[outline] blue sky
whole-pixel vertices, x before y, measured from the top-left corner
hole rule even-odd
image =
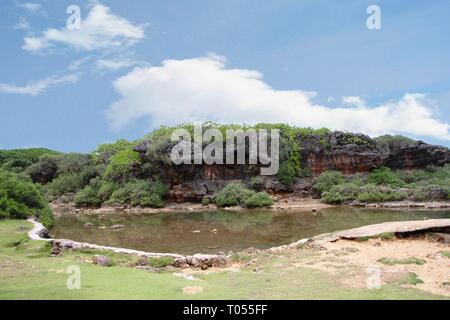
[[[63,151],[91,151],[99,144],[121,138],[136,139],[162,124],[209,119],[224,122],[286,121],[296,125],[322,126],[363,132],[373,136],[384,133],[402,134],[434,143],[450,146],[450,26],[450,2],[445,0],[427,1],[364,1],[360,0],[324,1],[258,1],[254,0],[240,1],[153,1],[143,0],[117,1],[4,0],[0,9],[0,34],[2,46],[0,64],[0,149],[42,146]],[[80,30],[66,31],[67,8],[70,4],[81,7],[82,26]],[[381,10],[381,30],[367,30],[367,6],[377,4]]]

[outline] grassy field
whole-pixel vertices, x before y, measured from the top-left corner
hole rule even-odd
[[[170,273],[153,273],[127,267],[135,258],[117,255],[109,255],[116,265],[111,267],[100,267],[90,263],[93,252],[67,252],[57,257],[50,257],[50,248],[40,241],[31,241],[26,238],[26,233],[31,227],[30,222],[13,220],[15,221],[0,221],[0,299],[439,299],[440,297],[429,294],[414,288],[404,288],[398,283],[386,285],[377,290],[343,287],[339,281],[339,275],[333,275],[308,268],[293,266],[292,262],[306,254],[299,251],[294,254],[274,255],[257,257],[261,272],[253,272],[253,267],[236,272],[228,271],[194,275],[198,280],[189,280]],[[78,265],[81,270],[81,290],[70,290],[66,288],[67,268],[72,265]],[[195,294],[185,294],[186,287],[194,287],[194,291],[202,291]]]

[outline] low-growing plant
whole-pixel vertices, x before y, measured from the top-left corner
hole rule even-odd
[[[273,203],[273,201],[270,195],[266,192],[257,192],[259,193],[255,193],[245,200],[245,206],[250,208],[271,206]]]
[[[327,171],[325,172],[324,172],[314,179],[313,183],[314,189],[320,192],[321,193],[330,191],[333,187],[344,183],[345,179],[343,175],[340,171]]]
[[[416,286],[415,285],[424,283],[424,281],[423,280],[419,278],[417,274],[412,272],[409,272],[404,282],[405,283]]]
[[[164,257],[150,257],[148,260],[149,267],[150,266],[156,268],[163,268],[167,266],[173,265],[173,264],[175,261],[173,257],[166,256]]]
[[[208,206],[210,203],[210,199],[207,197],[203,197],[201,202],[203,206]]]
[[[260,192],[258,191],[262,191],[265,185],[265,183],[264,178],[260,176],[255,176],[257,177],[253,177],[250,181],[250,187],[254,190]]]
[[[357,196],[357,200],[363,202],[378,202],[395,201],[405,200],[408,196],[406,192],[384,187],[377,186],[372,184],[369,184],[362,188],[361,193]]]
[[[239,205],[244,205],[246,200],[252,196],[255,192],[251,190],[247,189],[240,184],[232,183],[227,185],[215,195],[214,200],[217,206],[222,207],[234,206]]]
[[[359,195],[360,189],[356,184],[350,183],[344,183],[342,184],[333,186],[330,191],[325,191],[322,195],[321,200],[326,203],[333,204],[340,204],[343,202],[356,199]]]
[[[384,185],[392,187],[401,187],[405,186],[405,182],[400,179],[390,168],[385,167],[381,167],[376,169],[369,173],[367,181],[370,184],[380,185]]]
[[[403,259],[391,258],[382,258],[377,261],[379,262],[386,265],[411,264],[422,265],[426,263],[426,260],[417,258],[418,257],[412,257]]]

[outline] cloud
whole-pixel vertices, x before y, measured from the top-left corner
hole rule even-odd
[[[49,88],[54,86],[72,84],[78,82],[79,76],[75,74],[60,76],[52,76],[48,78],[29,84],[25,86],[19,86],[11,84],[0,83],[0,93],[15,94],[26,95],[30,95],[35,96],[43,92]]]
[[[30,27],[30,25],[27,19],[23,17],[20,17],[18,22],[17,23],[13,28],[19,30],[28,30]]]
[[[144,63],[141,62],[126,58],[116,58],[114,59],[100,59],[96,61],[96,65],[98,70],[103,70],[116,71],[120,69],[134,66],[139,65]]]
[[[17,6],[21,8],[25,9],[33,13],[34,13],[38,12],[41,8],[41,4],[39,3],[20,3],[16,2]]]
[[[122,97],[110,106],[107,115],[111,126],[116,129],[120,129],[138,119],[145,118],[149,120],[152,126],[177,124],[182,122],[210,120],[225,123],[285,122],[293,125],[316,128],[327,127],[331,129],[361,132],[374,136],[388,133],[409,135],[435,138],[441,140],[450,140],[450,125],[436,118],[433,112],[433,105],[428,101],[426,96],[421,94],[407,94],[395,101],[391,101],[372,107],[360,104],[362,99],[354,97],[345,101],[354,105],[343,107],[326,107],[313,102],[316,93],[297,90],[276,90],[263,81],[263,77],[258,71],[243,69],[231,69],[226,67],[225,59],[217,56],[209,56],[200,58],[181,60],[166,60],[159,66],[137,68],[114,81],[113,86]]]
[[[110,8],[100,4],[95,4],[88,14],[86,19],[82,21],[80,29],[76,29],[70,30],[66,28],[57,29],[51,28],[43,32],[41,36],[29,36],[24,38],[24,43],[22,47],[25,50],[36,53],[49,48],[56,44],[65,45],[78,50],[85,51],[91,51],[101,49],[123,48],[133,44],[145,37],[144,26],[135,26],[125,19],[110,13]]]
[[[358,107],[362,107],[366,106],[366,101],[361,98],[357,96],[344,96],[342,99],[342,103],[347,106]]]

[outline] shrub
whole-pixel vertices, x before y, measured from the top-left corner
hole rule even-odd
[[[0,218],[17,219],[25,219],[30,216],[34,216],[42,222],[48,228],[52,226],[53,222],[53,215],[40,189],[35,185],[28,181],[21,179],[15,174],[0,170]]]
[[[394,187],[401,187],[405,186],[405,183],[390,169],[386,167],[381,167],[377,169],[376,169],[369,173],[368,177],[367,182],[370,183],[378,185],[384,185]]]
[[[254,208],[255,207],[263,207],[270,206],[273,204],[273,200],[267,192],[257,192],[259,193],[255,193],[245,200],[245,206],[248,207]]]
[[[241,205],[245,204],[245,201],[254,194],[254,191],[249,190],[243,187],[242,185],[234,183],[230,183],[217,193],[214,200],[217,206],[222,207]]]
[[[210,203],[210,199],[207,197],[203,197],[201,202],[203,206],[208,206]]]
[[[98,189],[93,186],[89,185],[83,189],[76,194],[74,200],[75,205],[78,207],[96,207],[101,206],[102,202],[102,201],[98,196]]]
[[[256,176],[256,177],[251,178],[250,182],[250,186],[253,190],[258,191],[262,191],[265,185],[265,183],[264,178],[260,176]]]
[[[85,186],[84,180],[82,176],[77,174],[69,174],[63,175],[58,177],[49,183],[45,186],[49,193],[54,196],[58,197],[64,194],[77,192]]]
[[[58,156],[54,155],[44,155],[40,157],[39,162],[36,163],[27,168],[26,172],[31,178],[33,182],[42,184],[46,184],[50,182],[57,177],[58,173]]]
[[[360,189],[356,184],[352,183],[343,183],[345,184],[337,185],[333,186],[330,191],[327,191],[322,194],[321,200],[326,203],[333,204],[340,204],[343,202],[356,199],[359,195]]]
[[[342,173],[338,171],[326,171],[314,179],[313,183],[314,185],[314,189],[322,193],[328,191],[329,191],[335,186],[341,184],[345,182],[345,179]]]
[[[105,179],[116,182],[124,182],[130,179],[132,173],[132,169],[133,165],[140,164],[140,158],[138,153],[133,150],[131,146],[125,149],[118,152],[110,158],[110,161],[105,170],[103,176]]]
[[[129,182],[112,193],[109,203],[120,204],[131,204],[132,206],[151,207],[163,207],[165,203],[164,204],[164,199],[168,192],[168,188],[162,182],[158,181],[136,180]]]
[[[378,202],[393,201],[397,201],[404,200],[408,196],[406,192],[391,189],[387,188],[383,188],[372,184],[369,184],[363,188],[363,191],[358,195],[357,200],[364,202]]]

